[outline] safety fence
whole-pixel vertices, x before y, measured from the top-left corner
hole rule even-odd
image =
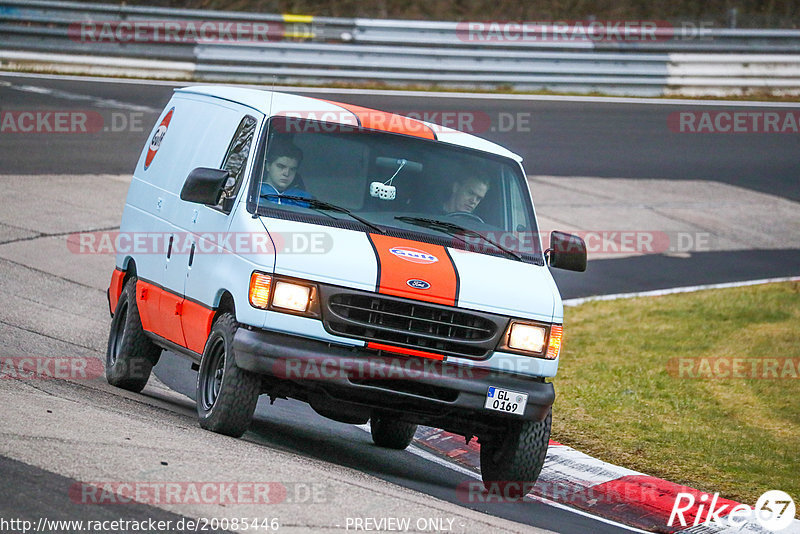
[[[690,22],[676,24],[659,21],[559,21],[518,23],[506,21],[439,22],[325,17],[180,9],[42,0],[0,0],[0,69],[234,82],[325,84],[329,83],[528,91],[547,90],[561,92],[621,94],[652,96],[675,94],[718,95],[755,93],[800,94],[800,30],[723,29]]]

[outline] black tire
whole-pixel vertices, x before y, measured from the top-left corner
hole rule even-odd
[[[393,449],[402,450],[406,449],[412,441],[418,425],[399,421],[387,414],[373,414],[370,421],[371,434],[374,443],[379,446]]]
[[[230,313],[223,313],[214,323],[203,353],[198,374],[196,400],[199,423],[202,428],[233,437],[241,437],[249,427],[260,393],[261,381],[260,376],[237,367],[235,363],[233,340],[238,324]]]
[[[134,392],[140,392],[146,384],[150,376],[152,368],[158,361],[162,350],[146,336],[143,330],[136,300],[136,276],[130,276],[124,286],[119,298],[111,325],[106,356],[106,377],[109,384]]]
[[[542,422],[528,421],[514,424],[509,427],[504,436],[498,436],[491,440],[482,440],[480,451],[480,467],[485,488],[492,493],[500,492],[503,497],[514,500],[520,499],[531,491],[543,467],[549,443],[552,413],[548,413],[547,417]]]

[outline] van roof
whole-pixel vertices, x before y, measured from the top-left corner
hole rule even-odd
[[[175,90],[179,93],[198,94],[240,103],[268,116],[280,115],[353,125],[357,124],[367,128],[431,139],[451,144],[479,150],[506,157],[522,162],[522,157],[497,144],[473,135],[433,123],[392,113],[326,100],[271,91],[239,87],[219,86],[191,86]],[[470,116],[471,122],[483,117]]]

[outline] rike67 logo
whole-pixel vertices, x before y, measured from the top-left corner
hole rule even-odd
[[[733,531],[750,531],[754,529],[743,527],[759,525],[770,532],[782,532],[793,523],[796,510],[795,504],[790,495],[780,490],[770,490],[760,496],[754,508],[728,500],[719,498],[719,493],[710,494],[678,493],[666,526],[685,527],[703,525],[712,525]],[[791,532],[798,531],[792,528]]]

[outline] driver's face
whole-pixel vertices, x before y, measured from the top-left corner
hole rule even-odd
[[[485,196],[488,191],[488,186],[480,181],[474,180],[467,180],[466,182],[453,184],[453,194],[451,200],[452,211],[457,212],[466,212],[470,213],[475,210]]]
[[[267,166],[267,174],[265,178],[265,182],[273,186],[279,192],[285,191],[294,180],[299,162],[295,159],[287,156],[283,156],[277,158]]]

